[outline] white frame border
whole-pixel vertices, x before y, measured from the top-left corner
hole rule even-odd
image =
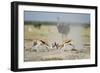
[[[58,7],[54,7],[40,6],[36,6],[32,5],[32,6],[23,5],[19,5],[18,8],[18,14],[19,12],[18,17],[18,27],[19,25],[18,32],[18,39],[19,37],[18,42],[19,40],[18,45],[19,45],[18,48],[18,68],[30,68],[43,67],[58,66],[63,66],[67,65],[65,66],[79,65],[94,64],[95,64],[95,38],[94,40],[95,36],[95,30],[94,32],[95,28],[95,10],[91,9],[77,8],[69,8],[65,7],[67,8]],[[24,33],[24,10],[31,11],[42,11],[57,12],[69,12],[73,13],[71,12],[78,13],[88,13],[92,16],[90,16],[91,28],[91,42],[90,40],[91,46],[91,50],[90,57],[91,55],[90,59],[78,60],[71,60],[55,61],[51,61],[41,62],[43,61],[39,62],[24,62],[24,48],[23,50],[24,44],[24,37],[23,39],[24,35],[23,35]]]

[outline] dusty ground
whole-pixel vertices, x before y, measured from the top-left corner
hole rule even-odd
[[[24,46],[25,44],[24,53],[24,61],[41,61],[56,60],[69,60],[82,59],[86,59],[90,58],[90,38],[89,34],[90,34],[89,28],[87,28],[83,30],[82,31],[82,35],[81,33],[83,40],[84,44],[82,45],[84,45],[84,49],[79,49],[76,51],[71,51],[73,50],[66,51],[65,49],[65,51],[61,49],[55,49],[48,51],[43,51],[37,52],[30,50],[30,49],[32,45],[32,40],[39,39],[46,40],[44,41],[49,41],[54,42],[52,41],[61,42],[62,38],[61,34],[59,34],[55,26],[47,26],[49,27],[45,26],[41,27],[41,29],[37,29],[32,26],[33,25],[27,25],[29,26],[25,26],[25,30],[24,37],[25,38],[24,43],[25,41]],[[31,26],[31,30],[30,28]]]
[[[55,50],[51,50],[53,51],[45,52],[31,52],[33,51],[29,52],[31,51],[26,51],[25,53],[25,57],[24,61],[42,61],[55,60],[69,60],[82,59],[88,59],[90,57],[88,51],[87,50],[79,51],[69,51]]]

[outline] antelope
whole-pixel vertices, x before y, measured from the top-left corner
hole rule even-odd
[[[76,51],[74,50],[75,48],[76,47],[72,44],[72,40],[66,40],[63,42],[64,43],[60,45],[60,49],[63,49],[64,51],[69,50]]]
[[[38,50],[45,51],[50,51],[48,50],[49,46],[50,45],[46,44],[48,43],[42,40],[36,40],[32,42],[33,44],[32,43],[32,48],[31,49],[35,51],[40,51]]]

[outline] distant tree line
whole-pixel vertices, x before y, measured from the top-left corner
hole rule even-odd
[[[49,22],[43,21],[45,22],[37,21],[24,21],[24,24],[27,25],[32,25],[37,28],[40,29],[41,27],[41,25],[56,25],[56,22]]]
[[[86,23],[87,24],[83,24],[83,27],[87,28],[90,27],[90,24]]]
[[[58,22],[54,22],[44,21],[24,21],[24,24],[27,25],[41,25],[39,24],[44,25],[56,25],[57,23]]]

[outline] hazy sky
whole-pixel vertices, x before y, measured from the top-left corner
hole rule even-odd
[[[32,11],[24,11],[24,20],[27,21],[57,21],[57,17],[61,18],[60,19],[60,21],[65,22],[75,23],[73,22],[78,23],[89,23],[90,21],[90,14],[86,14],[72,13],[63,13],[57,12],[59,13],[53,12],[39,12],[41,11],[38,12],[34,11],[36,12]]]

